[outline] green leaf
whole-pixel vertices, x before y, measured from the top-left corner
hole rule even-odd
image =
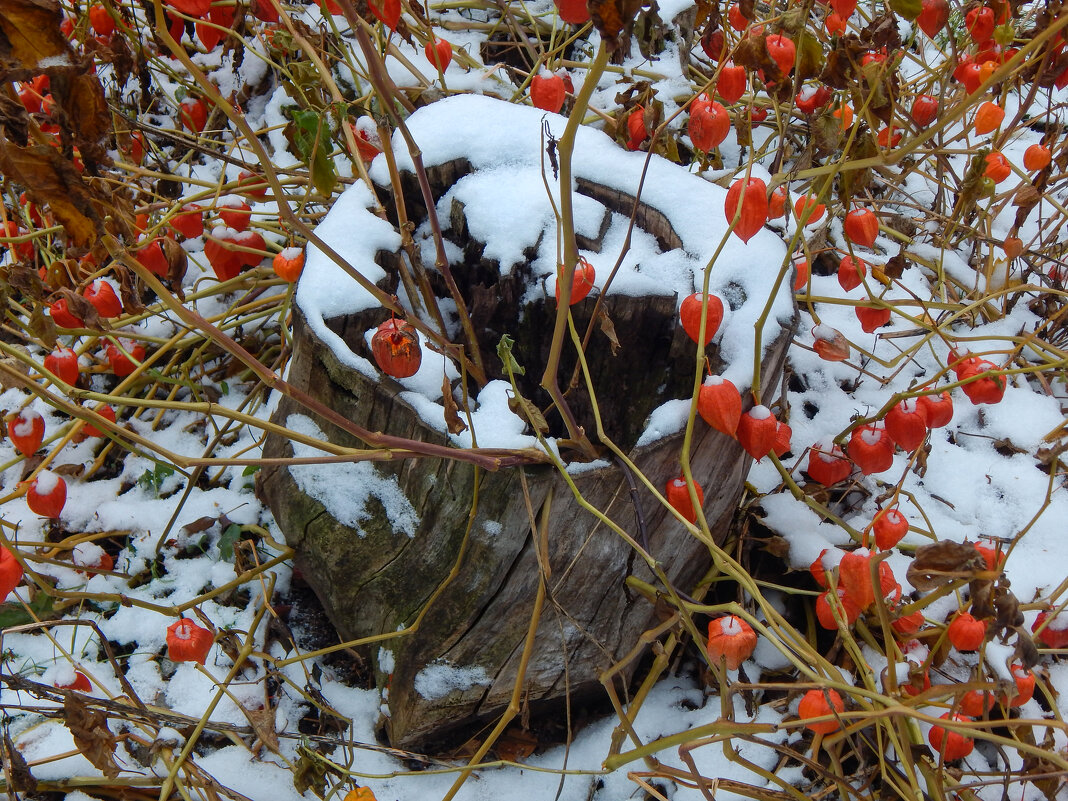
[[[230,389],[227,382],[222,381],[220,385],[221,391],[224,396],[229,395]]]
[[[145,471],[138,479],[138,483],[143,489],[152,491],[158,494],[163,483],[167,478],[173,475],[175,471],[173,467],[163,464],[157,464],[154,469]]]
[[[54,607],[53,598],[41,592],[32,602],[25,606],[20,603],[7,603],[0,605],[0,628],[6,628],[32,622],[36,619],[49,618]]]
[[[889,0],[889,6],[897,15],[907,20],[912,21],[918,17],[922,10],[922,4],[921,0]]]
[[[313,182],[317,190],[326,195],[331,194],[337,181],[336,173],[331,155],[333,148],[330,125],[326,116],[318,111],[297,109],[290,112],[294,125],[292,141],[300,157],[310,169]]]
[[[259,465],[247,465],[243,470],[241,474],[243,477],[253,475],[260,470],[261,466]]]
[[[501,337],[497,347],[497,353],[506,372],[525,375],[525,369],[517,363],[512,354],[512,350],[515,340],[510,336],[506,334]]]
[[[325,196],[331,195],[337,183],[337,177],[333,159],[322,150],[318,150],[309,166],[313,183],[317,190]]]
[[[241,526],[237,524],[230,524],[225,530],[220,538],[219,543],[220,552],[223,559],[228,561],[232,559],[234,555],[234,547],[239,539],[242,532]]]
[[[798,54],[797,65],[797,72],[803,78],[817,77],[822,72],[825,62],[822,45],[816,38],[806,31],[798,35],[796,45]]]

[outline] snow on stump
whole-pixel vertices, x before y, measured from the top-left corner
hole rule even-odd
[[[624,586],[628,576],[659,582],[630,544],[581,505],[562,475],[549,462],[488,471],[449,458],[268,466],[259,473],[259,488],[343,640],[380,637],[365,648],[388,695],[387,737],[395,747],[432,752],[455,745],[504,710],[513,694],[541,575],[548,592],[522,683],[522,697],[533,715],[559,712],[568,693],[574,701],[604,694],[598,676],[633,650],[655,617],[651,605]],[[296,294],[289,382],[365,429],[456,448],[545,449],[509,404],[513,392],[495,352],[502,335],[514,337],[519,391],[542,410],[550,403],[540,386],[556,310],[557,226],[542,177],[542,121],[559,138],[565,119],[479,96],[456,96],[419,110],[408,120],[431,181],[452,270],[479,336],[489,382],[481,387],[468,381],[470,420],[464,410],[458,365],[422,342],[423,361],[415,375],[397,381],[379,372],[371,359],[370,336],[390,314],[324,254],[312,246]],[[724,190],[655,156],[649,166],[630,244],[602,304],[585,353],[605,431],[656,488],[678,475],[682,435],[695,379],[696,347],[677,321],[680,301],[701,287],[704,269],[726,231]],[[580,337],[591,323],[598,298],[622,248],[646,154],[624,152],[600,132],[582,128],[575,147],[575,225],[582,255],[596,267],[596,289],[571,309]],[[688,591],[711,565],[707,549],[604,447],[600,461],[569,463],[568,472],[581,497],[645,547],[675,586]],[[756,328],[786,253],[781,239],[764,230],[745,245],[731,235],[711,271],[710,289],[724,300],[724,321],[707,352],[713,370],[736,383],[750,406]],[[363,276],[396,293],[402,240],[392,224],[371,213],[371,192],[357,184],[341,197],[316,232]],[[714,535],[722,539],[736,508],[750,460],[738,443],[697,419],[691,450],[692,473],[705,490],[704,512]],[[760,339],[765,404],[775,397],[795,313],[788,276],[775,294]],[[366,445],[283,396],[272,419],[305,436],[356,449]],[[432,266],[434,249],[410,159],[400,137],[394,141],[417,252]],[[568,392],[567,402],[593,443],[598,444],[590,397],[582,377]],[[268,458],[321,456],[312,445],[271,435],[263,451]],[[474,428],[452,435],[446,426],[442,384],[451,388],[463,421]],[[569,340],[558,379],[566,391],[575,369],[576,350]],[[370,170],[383,198],[389,197],[389,177],[382,158]],[[549,414],[549,439],[568,436],[558,415]],[[428,270],[437,297],[450,297],[438,272]],[[463,341],[454,314],[446,319],[452,341]],[[545,176],[559,209],[558,185],[548,164]]]

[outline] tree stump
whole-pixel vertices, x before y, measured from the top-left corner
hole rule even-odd
[[[624,584],[629,576],[660,584],[631,543],[582,505],[560,471],[548,464],[487,471],[457,460],[426,458],[353,464],[271,466],[260,471],[258,487],[343,640],[385,636],[365,649],[388,692],[387,736],[394,747],[440,751],[500,714],[512,698],[541,578],[547,590],[520,689],[533,715],[602,692],[599,675],[630,652],[653,619],[653,608]],[[641,294],[605,293],[586,356],[605,433],[659,491],[680,472],[681,428],[695,381],[696,346],[677,325],[679,294],[689,294],[725,230],[722,189],[654,156],[637,209],[634,196],[646,154],[626,154],[600,133],[582,129],[575,156],[579,243],[597,263],[600,287],[618,256],[619,228],[634,213],[643,261],[619,286]],[[479,97],[460,95],[419,110],[407,122],[419,144],[450,250],[451,267],[478,333],[491,384],[468,388],[471,410],[487,412],[475,426],[479,446],[493,445],[497,429],[523,427],[505,405],[506,377],[493,351],[503,334],[515,337],[514,356],[527,373],[516,377],[520,394],[544,410],[549,397],[538,385],[549,347],[556,309],[549,272],[556,261],[548,197],[507,197],[509,192],[541,184],[541,112]],[[289,382],[366,429],[448,446],[463,442],[444,427],[444,408],[417,377],[397,382],[371,367],[368,335],[389,314],[355,289],[323,254],[311,248],[294,307]],[[601,461],[567,466],[578,495],[649,552],[672,585],[688,591],[711,566],[708,551],[606,447]],[[754,328],[786,252],[780,240],[764,230],[748,253],[771,254],[763,277],[738,270],[747,250],[732,236],[712,270],[712,288],[729,303],[724,332],[706,350],[714,371],[732,375],[743,392],[751,379]],[[318,232],[359,271],[395,292],[400,238],[366,209],[370,193],[355,187],[334,208]],[[691,447],[692,474],[705,490],[704,512],[714,535],[722,541],[742,492],[749,460],[737,442],[697,419]],[[775,395],[795,315],[788,278],[776,291],[760,342],[765,403]],[[357,449],[364,444],[283,396],[271,420],[300,433]],[[530,242],[502,242],[487,225],[496,209],[536,208],[548,223]],[[427,235],[426,212],[400,138],[395,141],[407,215],[417,224],[416,242]],[[594,402],[581,378],[566,395],[569,406],[595,444]],[[263,451],[268,457],[313,455],[311,447],[271,434]],[[593,295],[571,308],[580,337],[593,320],[598,299]],[[558,376],[566,390],[578,359],[570,342]],[[548,414],[549,437],[567,436],[559,416]],[[379,159],[371,172],[387,197],[388,178]],[[438,273],[430,273],[438,296],[448,297]],[[537,232],[536,223],[521,218],[514,227]],[[548,114],[557,137],[565,120]],[[748,340],[749,363],[735,363]],[[424,348],[424,363],[444,357]],[[461,400],[459,378],[450,387]]]

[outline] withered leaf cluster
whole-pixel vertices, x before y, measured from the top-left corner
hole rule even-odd
[[[122,226],[122,215],[116,213],[109,194],[96,180],[83,178],[73,161],[75,147],[90,177],[109,163],[105,146],[112,124],[104,92],[97,76],[90,71],[92,56],[76,54],[60,30],[62,16],[59,3],[54,0],[0,0],[0,76],[7,84],[0,106],[0,174],[25,188],[30,201],[48,207],[65,230],[73,246],[89,249],[104,231],[104,219],[110,216]],[[29,80],[41,74],[48,76],[55,104],[54,119],[59,128],[57,146],[52,145],[14,95],[11,82]]]

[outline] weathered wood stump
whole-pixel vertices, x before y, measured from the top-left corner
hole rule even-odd
[[[388,691],[387,735],[397,747],[434,751],[500,714],[512,696],[541,578],[546,581],[546,598],[522,682],[523,698],[534,714],[601,691],[599,675],[633,649],[654,615],[649,603],[626,589],[628,575],[659,583],[627,538],[644,546],[672,584],[688,591],[710,567],[708,549],[671,516],[642,483],[604,448],[605,460],[567,468],[579,496],[627,535],[622,536],[584,506],[556,467],[540,465],[488,472],[454,460],[415,459],[350,465],[269,467],[261,471],[258,483],[302,569],[344,640],[395,634],[366,649]],[[419,142],[421,130],[456,144],[423,155],[455,259],[452,268],[481,339],[492,382],[470,401],[472,410],[491,410],[495,420],[474,423],[479,446],[489,446],[507,410],[501,364],[491,354],[502,334],[515,337],[515,358],[528,369],[517,381],[520,392],[544,410],[549,398],[538,385],[549,346],[556,305],[541,276],[555,260],[555,245],[544,232],[518,249],[523,259],[507,265],[494,258],[506,248],[478,227],[491,218],[492,180],[465,195],[459,187],[508,164],[499,192],[524,184],[517,173],[538,169],[540,113],[483,98],[452,98],[417,112],[407,123]],[[604,430],[655,488],[679,474],[680,412],[684,417],[695,380],[696,347],[677,324],[677,304],[723,236],[722,190],[655,158],[635,217],[640,234],[660,248],[666,278],[618,283],[646,288],[640,295],[609,292],[601,299],[619,346],[615,352],[598,321],[586,354]],[[463,441],[445,430],[442,406],[415,379],[396,382],[372,369],[366,335],[389,314],[356,298],[348,309],[328,292],[345,276],[317,252],[311,252],[294,309],[290,382],[363,428],[444,445]],[[579,243],[595,252],[631,214],[643,154],[625,154],[597,132],[583,130],[576,153],[577,191],[592,212],[582,214]],[[735,239],[722,251],[735,267],[713,267],[713,288],[730,302],[726,326],[740,326],[706,349],[714,369],[752,370],[734,363],[764,305],[785,250],[781,242],[763,231],[759,250],[776,255],[762,278],[736,269],[745,252]],[[692,472],[705,489],[704,513],[715,536],[723,538],[742,491],[749,460],[737,443],[697,420],[691,448]],[[379,230],[385,225],[354,201],[333,210],[319,232],[362,272],[393,290],[396,277],[374,265],[392,265],[399,242]],[[762,338],[764,388],[777,386],[794,315],[788,287],[778,289]],[[283,397],[271,420],[340,445],[361,448],[364,444]],[[581,379],[566,399],[587,433],[594,433],[593,401]],[[271,435],[263,452],[270,457],[311,454],[310,448]],[[580,335],[592,321],[596,300],[591,297],[571,309]],[[406,210],[418,222],[419,201],[410,165],[404,179]],[[345,251],[345,236],[358,226],[368,226],[359,254]],[[571,344],[559,376],[566,389],[577,359]],[[681,192],[701,222],[680,217],[674,198]],[[550,437],[566,436],[560,417],[549,414]],[[618,257],[605,248],[598,285]],[[671,273],[686,255],[691,267]],[[551,208],[542,192],[543,213],[551,220]],[[424,362],[443,358],[424,350]]]

